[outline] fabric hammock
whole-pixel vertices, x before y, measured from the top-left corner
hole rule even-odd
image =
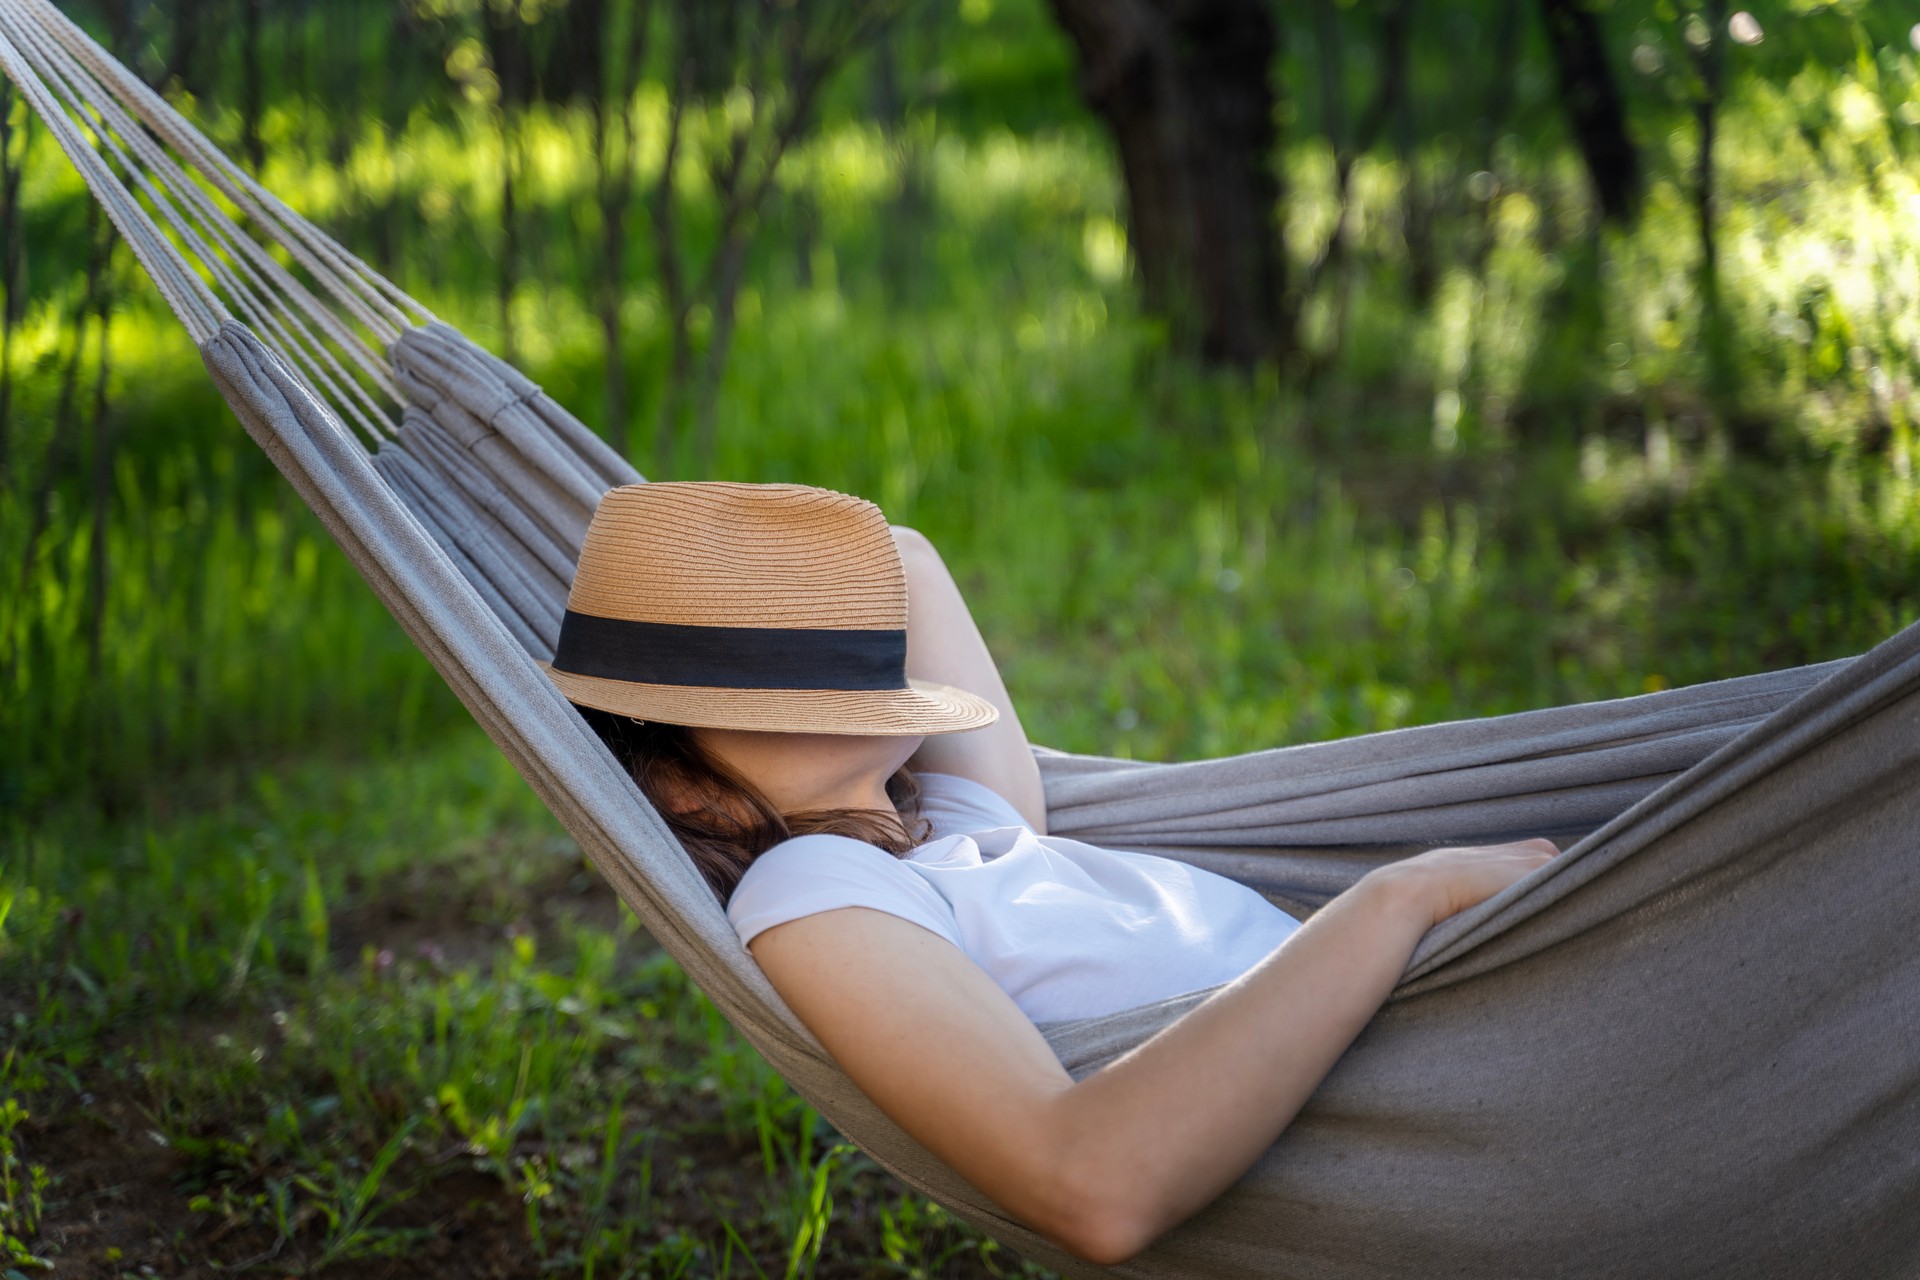
[[[600,743],[532,662],[550,653],[579,541],[601,491],[640,478],[580,422],[278,202],[45,0],[0,0],[0,65],[42,117],[190,333],[224,397],[434,665],[651,932],[751,1042],[828,1120],[899,1177],[1018,1250],[1072,1275],[1271,1277],[1913,1275],[1920,1264],[1920,629],[1906,629],[1860,658],[1631,698],[1164,766],[1040,752],[1051,823],[1059,834],[1183,858],[1248,882],[1296,911],[1309,911],[1379,863],[1432,844],[1543,834],[1579,841],[1566,857],[1430,933],[1392,998],[1264,1158],[1227,1195],[1124,1267],[1082,1264],[1017,1224],[889,1122],[848,1082],[769,988],[680,847]],[[1199,994],[1101,1019],[1042,1028],[1070,1071],[1085,1075],[1179,1016]]]

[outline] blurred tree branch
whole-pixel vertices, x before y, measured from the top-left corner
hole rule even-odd
[[[702,477],[711,471],[715,454],[717,398],[736,322],[735,308],[750,248],[784,156],[814,127],[819,94],[834,72],[914,1],[906,0],[674,0],[665,10],[670,22],[668,128],[664,160],[652,194],[654,247],[668,313],[670,357],[656,425],[653,466],[659,475],[673,474],[683,446],[691,445],[690,473]],[[678,208],[678,185],[689,172],[712,192],[717,208],[710,238],[702,255]],[[708,333],[696,364],[696,312]]]
[[[588,284],[602,332],[605,366],[603,380],[603,431],[610,444],[624,456],[630,451],[630,409],[627,382],[627,356],[621,307],[626,295],[629,214],[636,189],[640,132],[638,87],[644,73],[655,16],[654,0],[574,0],[562,15],[562,42],[550,71],[567,84],[572,100],[585,106],[590,126],[600,238],[596,278]]]

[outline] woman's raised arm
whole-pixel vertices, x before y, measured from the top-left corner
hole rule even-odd
[[[914,768],[968,778],[987,786],[1012,804],[1039,834],[1046,833],[1046,810],[1039,772],[1022,725],[998,670],[954,580],[930,540],[913,529],[895,526],[893,532],[902,560],[908,589],[907,670],[909,677],[956,687],[990,700],[1001,712],[995,724],[975,731],[929,737],[909,762]]]

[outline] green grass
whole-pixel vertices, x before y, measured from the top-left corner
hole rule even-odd
[[[1075,750],[1175,759],[1640,691],[1854,653],[1920,616],[1920,503],[1914,475],[1919,170],[1891,123],[1913,102],[1913,59],[1884,55],[1875,76],[1817,65],[1742,85],[1725,124],[1724,292],[1740,380],[1731,399],[1710,386],[1699,349],[1683,130],[1651,150],[1655,179],[1640,229],[1588,238],[1579,173],[1550,137],[1512,140],[1491,201],[1473,201],[1456,146],[1421,153],[1443,194],[1444,259],[1431,301],[1408,296],[1395,162],[1363,159],[1344,340],[1335,353],[1330,291],[1309,301],[1309,335],[1330,362],[1320,377],[1219,378],[1179,365],[1135,305],[1111,158],[1058,83],[1066,64],[1025,7],[1002,4],[952,58],[951,96],[893,140],[843,110],[785,174],[820,213],[803,286],[787,205],[775,209],[754,263],[721,407],[720,476],[821,483],[870,496],[944,548],[1040,742]],[[44,146],[28,172],[31,303],[14,351],[20,383],[8,500],[0,508],[0,773],[0,1248],[84,1275],[248,1262],[276,1275],[399,1263],[420,1273],[738,1276],[1019,1274],[1023,1265],[883,1177],[784,1087],[633,925],[219,405],[183,336],[117,260],[104,543],[93,537],[92,440],[74,435],[31,569],[22,573],[36,470],[55,455],[54,403],[73,328],[82,193]],[[267,181],[350,237],[389,201],[413,212],[403,283],[482,340],[499,341],[486,255],[496,213],[484,126],[422,114],[396,142],[367,135],[337,173],[277,145]],[[595,419],[601,358],[585,295],[594,238],[578,120],[534,121],[533,264],[514,307],[524,363],[564,402]],[[641,263],[627,305],[643,458],[665,350],[658,294]],[[1310,139],[1289,150],[1294,254],[1305,259],[1331,219],[1328,154]],[[910,218],[896,200],[910,156],[931,194]],[[916,271],[888,277],[885,236],[906,236]],[[102,1214],[95,1192],[116,1184],[146,1208]],[[1053,78],[996,117],[996,94],[1034,77]],[[283,103],[268,132],[284,143],[303,122]]]
[[[901,1274],[1020,1273],[1020,1264],[897,1187],[824,1127],[642,933],[477,730],[392,761],[314,759],[209,775],[153,803],[139,827],[72,810],[36,831],[12,867],[5,934],[8,994],[0,1008],[9,1044],[0,1108],[40,1099],[18,1155],[9,1143],[27,1117],[0,1110],[0,1170],[26,1187],[33,1168],[124,1129],[132,1140],[114,1162],[117,1183],[175,1206],[157,1245],[142,1239],[138,1256],[164,1267],[255,1259],[293,1273],[423,1251],[455,1221],[482,1241],[447,1263],[451,1274],[479,1274],[503,1253],[566,1273],[607,1275],[856,1275],[883,1258]],[[67,1220],[67,1251],[83,1263],[122,1243]],[[5,1229],[30,1242],[39,1211],[18,1194]],[[57,1177],[43,1193],[56,1220],[77,1203]],[[519,1209],[503,1226],[497,1205]]]

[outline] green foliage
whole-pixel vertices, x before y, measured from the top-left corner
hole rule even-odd
[[[0,1063],[0,1263],[12,1268],[7,1275],[19,1274],[23,1270],[52,1270],[53,1264],[33,1251],[30,1245],[39,1233],[49,1176],[45,1166],[26,1161],[21,1153],[18,1132],[30,1115],[12,1094],[15,1074],[15,1052],[10,1049]]]

